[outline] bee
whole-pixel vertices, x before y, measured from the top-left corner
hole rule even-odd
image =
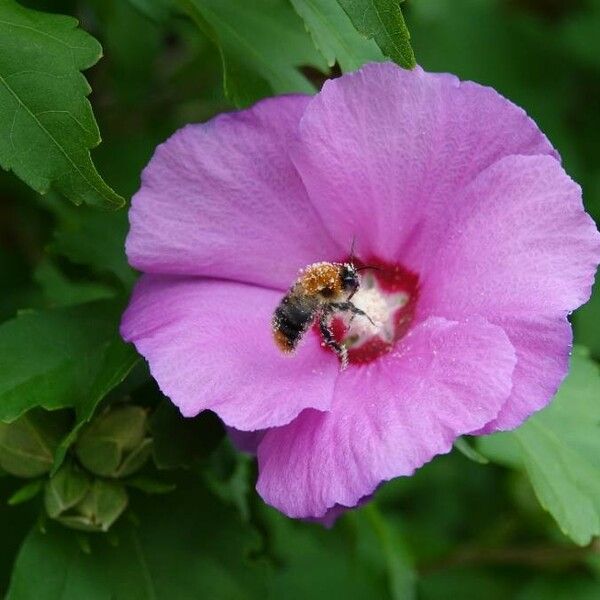
[[[330,326],[330,321],[335,312],[347,312],[352,313],[351,319],[358,315],[365,317],[374,323],[366,314],[352,303],[351,299],[360,287],[360,281],[357,268],[352,261],[343,263],[331,262],[321,262],[312,264],[300,271],[299,276],[273,313],[272,324],[275,343],[285,353],[292,353],[310,326],[317,322],[325,345],[333,350],[339,358],[342,370],[346,368],[348,361],[348,354],[346,346],[337,342]]]

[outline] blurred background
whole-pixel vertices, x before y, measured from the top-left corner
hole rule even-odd
[[[429,463],[413,477],[398,479],[381,487],[373,504],[342,517],[330,531],[316,524],[290,521],[264,506],[253,490],[255,467],[251,459],[234,454],[223,440],[219,424],[208,415],[183,424],[165,403],[140,363],[105,402],[126,398],[160,413],[160,431],[186,441],[160,474],[162,489],[130,490],[129,511],[108,534],[81,534],[57,524],[42,523],[47,535],[29,534],[26,552],[20,554],[10,598],[163,598],[159,590],[170,590],[169,598],[250,598],[421,598],[426,600],[467,599],[600,599],[600,558],[597,545],[574,545],[541,507],[525,472],[454,451]],[[492,87],[527,110],[561,153],[566,171],[583,187],[586,207],[598,222],[600,214],[600,0],[408,0],[402,5],[417,60],[426,70],[447,71]],[[137,0],[28,0],[23,6],[74,16],[103,45],[104,57],[85,74],[93,90],[90,99],[104,142],[91,154],[101,174],[127,201],[138,187],[140,173],[157,145],[185,123],[203,121],[232,107],[223,94],[220,52],[189,18],[167,12],[166,3]],[[72,205],[52,194],[40,197],[12,174],[0,171],[0,321],[12,319],[19,310],[74,306],[87,301],[126,297],[135,279],[122,250],[127,227],[126,210],[110,213]],[[9,507],[5,501],[18,489],[14,477],[0,475],[0,597],[7,590],[21,544],[40,517],[38,500]],[[600,293],[598,289],[589,304],[574,315],[576,341],[600,360]],[[313,65],[304,71],[317,87],[326,75]],[[102,579],[107,568],[118,589],[109,594]]]

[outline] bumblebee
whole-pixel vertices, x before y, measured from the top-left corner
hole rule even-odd
[[[275,343],[285,353],[292,353],[303,336],[313,323],[317,322],[325,345],[333,350],[339,357],[343,370],[348,364],[347,348],[336,341],[330,323],[332,316],[337,312],[350,312],[354,316],[359,315],[371,320],[366,314],[352,303],[351,298],[360,287],[359,270],[352,262],[337,263],[331,262],[320,262],[308,266],[300,271],[298,278],[276,308],[272,320],[272,324]]]

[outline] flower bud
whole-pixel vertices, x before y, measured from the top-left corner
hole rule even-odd
[[[128,503],[128,494],[121,484],[99,479],[91,480],[89,476],[79,469],[69,464],[65,464],[47,483],[45,493],[45,504],[48,515],[67,527],[84,531],[95,532],[106,532],[125,510]]]
[[[50,412],[35,408],[11,423],[0,422],[0,468],[10,474],[18,477],[31,478],[39,476],[50,471],[54,461],[54,454],[62,438],[68,430],[68,416],[64,411]]]
[[[65,463],[58,471],[55,475],[50,478],[46,485],[44,501],[46,511],[50,517],[56,519],[67,512],[78,504],[86,495],[91,485],[90,477],[80,469],[69,463]]]
[[[75,447],[77,457],[82,465],[92,473],[105,477],[119,478],[128,476],[139,470],[145,463],[150,456],[152,441],[148,434],[147,412],[139,406],[126,405],[112,408],[100,415],[89,425],[82,432]]]

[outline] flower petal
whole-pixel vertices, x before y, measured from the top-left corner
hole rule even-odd
[[[504,319],[499,322],[516,350],[517,362],[513,376],[513,388],[510,396],[495,419],[489,423],[476,434],[489,433],[500,430],[508,430],[520,426],[532,413],[545,407],[554,396],[568,372],[570,351],[572,347],[572,328],[565,316],[561,319]]]
[[[321,517],[334,505],[355,506],[363,496],[372,493],[380,482],[401,475],[408,475],[437,454],[448,452],[457,436],[477,429],[495,417],[511,390],[512,374],[516,360],[513,348],[502,329],[477,317],[461,323],[433,317],[415,328],[399,343],[397,351],[362,368],[350,368],[339,377],[331,410],[325,413],[308,409],[288,425],[268,431],[258,448],[259,470],[258,491],[266,501],[292,517]]]
[[[139,270],[150,273],[198,275],[229,279],[285,289],[291,285],[299,268],[317,260],[340,255],[340,250],[333,243],[312,206],[301,181],[287,154],[287,149],[296,133],[298,121],[308,101],[305,96],[286,96],[262,101],[249,110],[222,115],[204,124],[185,126],[159,147],[143,174],[141,188],[133,198],[130,213],[131,229],[125,245],[130,263]]]
[[[267,430],[262,430],[244,431],[236,429],[233,427],[227,427],[226,432],[232,445],[240,452],[246,453],[252,455],[256,455],[258,446]]]
[[[429,74],[420,69],[405,70],[388,63],[368,65],[356,73],[326,82],[322,90],[308,106],[300,122],[300,141],[291,153],[315,206],[338,243],[344,247],[355,236],[358,251],[362,257],[374,256],[391,261],[401,259],[406,267],[418,272],[422,258],[427,256],[443,234],[447,217],[452,211],[455,192],[467,184],[483,169],[505,156],[513,154],[555,154],[549,142],[526,113],[491,89],[447,75]]]
[[[600,255],[600,236],[592,219],[584,212],[580,187],[568,177],[556,160],[546,156],[513,156],[502,159],[480,174],[460,197],[460,209],[450,222],[445,236],[439,245],[435,256],[421,273],[419,311],[425,314],[457,318],[476,313],[489,317],[503,318],[509,315],[529,317],[533,314],[562,317],[582,304],[589,298]]]
[[[589,298],[600,253],[600,237],[591,218],[584,212],[580,189],[565,173],[554,159],[542,156],[530,157],[515,156],[502,159],[481,174],[462,194],[460,209],[449,224],[447,235],[434,258],[422,274],[418,310],[422,319],[435,314],[450,319],[460,319],[473,314],[480,314],[505,330],[517,352],[518,364],[515,371],[513,392],[497,419],[485,428],[488,433],[496,429],[511,429],[521,424],[532,413],[548,404],[568,370],[568,356],[571,346],[571,330],[565,316]]]
[[[292,358],[283,355],[275,345],[272,336],[271,315],[280,298],[278,292],[239,283],[168,276],[144,275],[137,285],[130,304],[123,317],[120,331],[125,340],[132,342],[149,363],[151,372],[162,390],[180,409],[184,416],[193,416],[205,409],[211,409],[221,417],[226,424],[241,430],[256,430],[288,423],[306,407],[327,410],[332,400],[334,383],[339,371],[339,364],[336,357],[322,351],[317,336],[308,334]]]

